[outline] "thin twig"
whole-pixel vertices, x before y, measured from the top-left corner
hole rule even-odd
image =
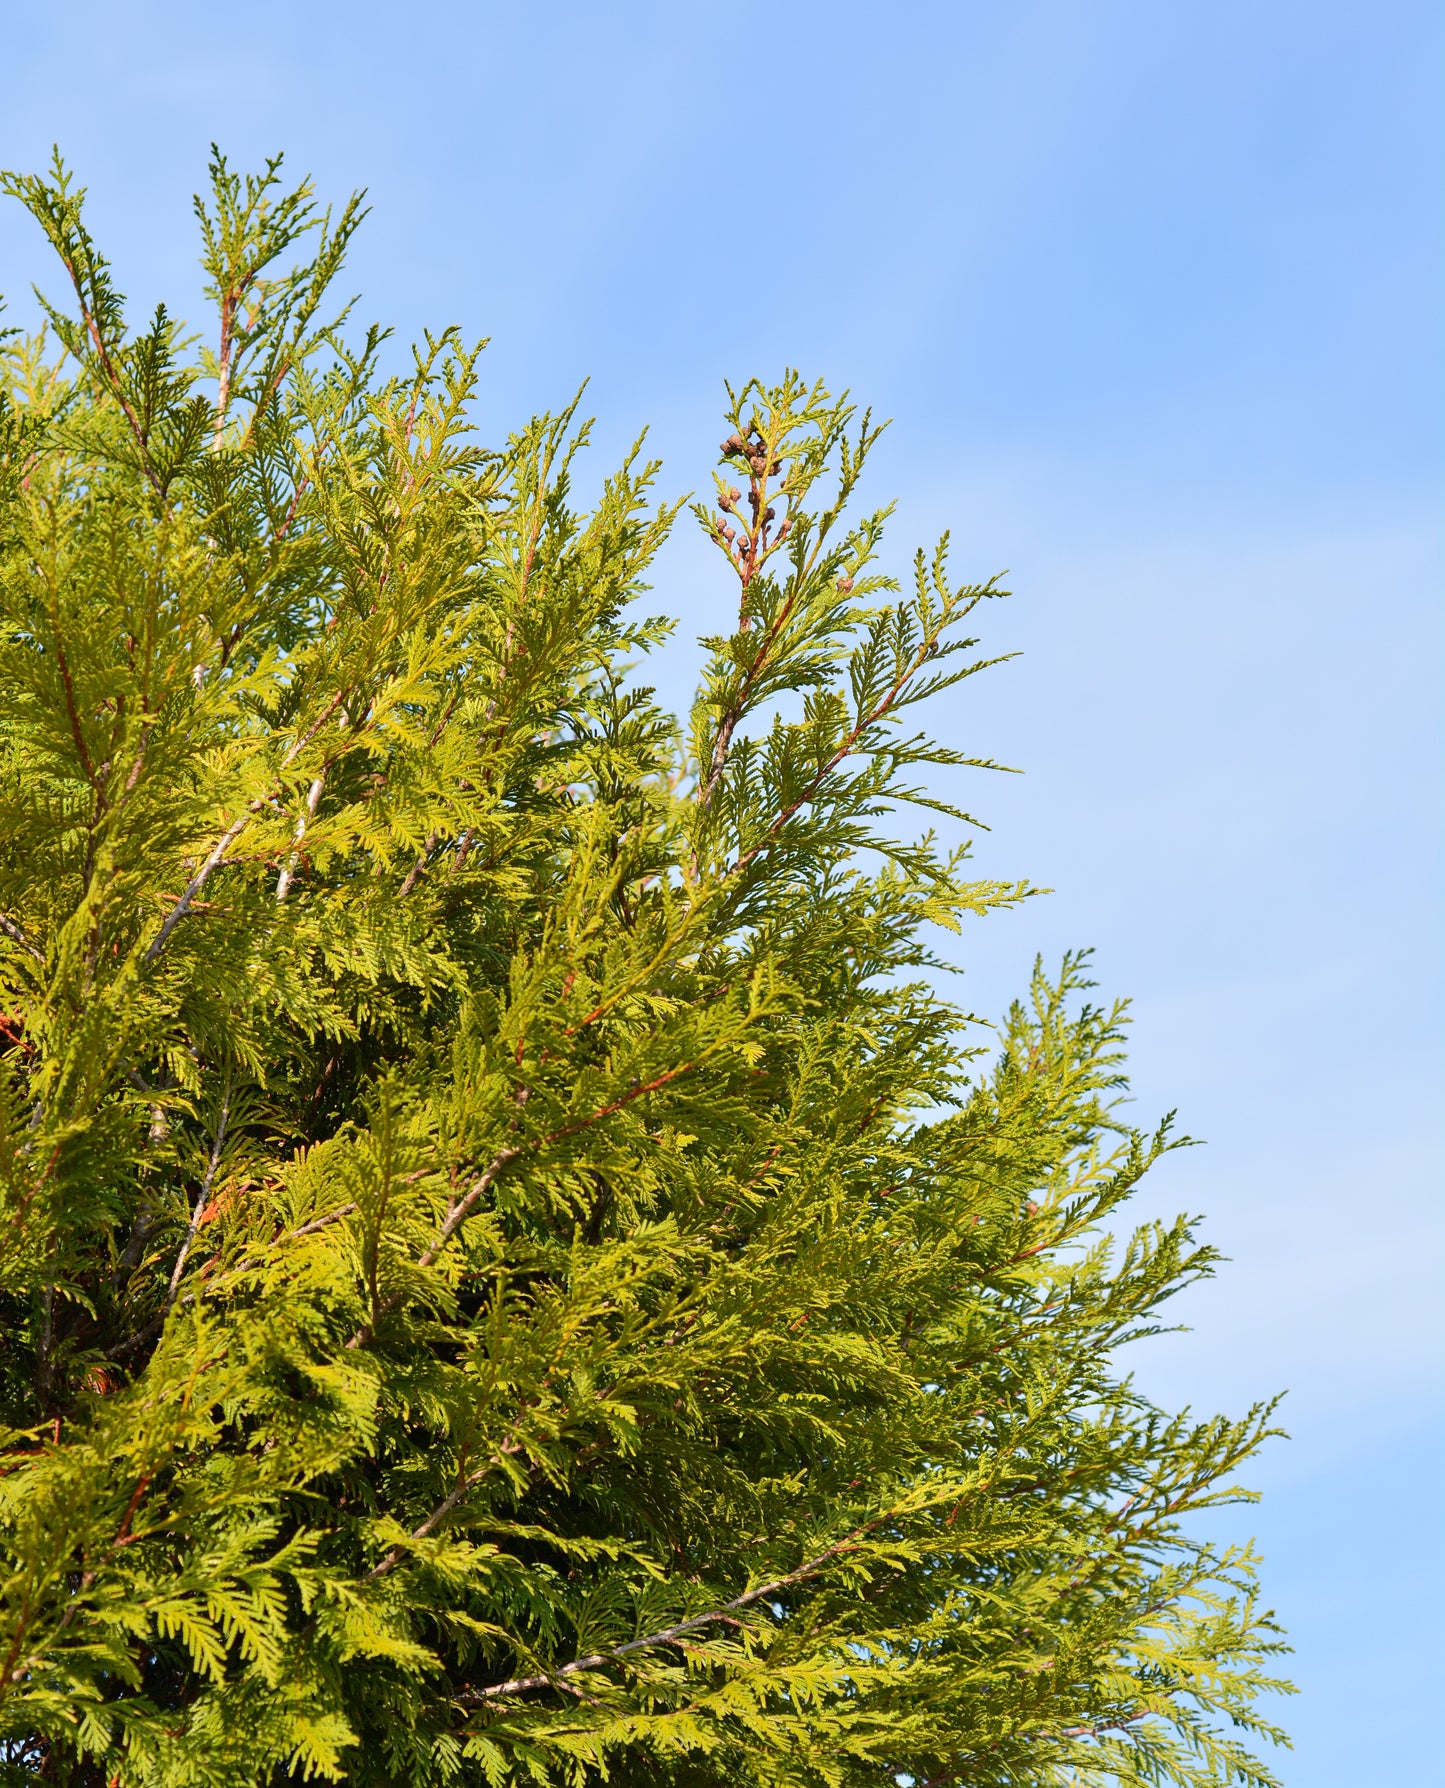
[[[294,833],[294,847],[287,862],[278,876],[276,899],[279,904],[285,900],[300,858],[300,845],[305,836],[309,822],[314,818],[324,786],[324,773],[314,778],[309,789],[303,812],[297,818]]]
[[[602,1667],[627,1654],[672,1643],[685,1634],[725,1619],[735,1612],[808,1579],[842,1553],[852,1548],[862,1535],[886,1515],[859,1528],[789,1574],[758,1587],[714,1609],[648,1635],[623,1644],[606,1653],[596,1653],[569,1662],[550,1674],[512,1679],[471,1693],[466,1699],[480,1701],[551,1686],[565,1686],[556,1680]]]
[[[56,1643],[70,1625],[80,1607],[80,1600],[94,1585],[101,1569],[119,1549],[130,1543],[130,1524],[156,1474],[154,1468],[141,1473],[114,1536],[96,1565],[87,1569],[81,1574],[77,1588],[72,1595],[50,1640],[48,1649],[53,1653]],[[2,1681],[18,1682],[32,1666],[34,1660],[28,1660],[17,1668],[8,1669]],[[21,1637],[18,1633],[6,1664],[13,1665]]]
[[[862,735],[886,716],[909,681],[923,667],[937,638],[936,633],[923,641],[908,668],[895,682],[869,714],[859,718],[825,764],[810,781],[802,793],[775,818],[762,838],[738,859],[727,874],[735,877],[746,869],[773,840],[798,810],[812,800],[835,769],[853,750]]]
[[[160,953],[174,928],[190,909],[195,896],[202,890],[213,871],[218,867],[229,848],[264,803],[257,800],[227,829],[201,867],[191,879],[181,896],[163,922],[156,936],[146,950],[142,959],[145,965],[151,964]]]
[[[0,929],[23,949],[26,953],[43,966],[45,959],[44,955],[30,940],[21,926],[4,913],[0,913]]]
[[[180,1249],[169,1283],[167,1295],[160,1314],[162,1324],[174,1304],[187,1258],[201,1224],[220,1162],[229,1118],[232,1083],[232,1071],[228,1068],[213,1147],[206,1172],[196,1197],[188,1231]]]
[[[527,1143],[509,1146],[498,1153],[464,1196],[451,1209],[435,1239],[417,1260],[417,1267],[424,1269],[432,1265],[453,1235],[500,1172],[513,1160],[580,1132],[689,1071],[698,1064],[689,1061],[632,1088],[602,1108]],[[365,1344],[375,1331],[376,1321],[397,1307],[402,1298],[398,1292],[380,1305],[372,1321],[362,1325],[347,1342],[347,1349],[353,1350]]]
[[[426,845],[398,890],[397,899],[401,900],[407,897],[415,887],[428,860],[430,853],[435,847],[437,839],[434,833],[427,841]]]
[[[516,1455],[524,1450],[521,1441],[504,1443],[492,1456],[486,1464],[459,1481],[451,1493],[408,1536],[409,1542],[427,1537],[475,1485],[481,1481],[499,1462],[503,1457]],[[364,1581],[369,1581],[390,1573],[405,1557],[405,1542],[396,1546],[374,1567],[367,1573]]]
[[[433,1263],[455,1231],[504,1167],[524,1151],[522,1146],[512,1146],[499,1151],[467,1193],[451,1210],[435,1240],[419,1258],[417,1264],[423,1270]],[[531,1147],[541,1146],[539,1142]]]
[[[272,1245],[278,1247],[285,1243],[313,1234],[357,1210],[355,1202],[346,1204],[279,1237]],[[134,1334],[110,1349],[106,1356],[109,1361],[117,1362],[158,1333],[163,1326],[164,1312]],[[261,1264],[257,1257],[246,1257],[230,1270],[229,1277],[234,1277]],[[190,1291],[178,1300],[180,1307],[184,1308],[195,1300],[196,1292]]]
[[[145,952],[142,960],[148,966],[156,959],[174,928],[190,909],[195,898],[216,868],[220,866],[228,849],[254,816],[270,803],[272,796],[255,798],[227,830],[187,886]],[[346,691],[337,693],[303,735],[295,741],[283,757],[280,768],[284,771],[342,705]]]
[[[72,281],[85,329],[91,340],[97,360],[130,428],[139,450],[142,468],[155,493],[164,501],[166,496],[166,487],[156,471],[149,455],[148,436],[126,394],[93,310],[86,300],[83,283],[73,257],[61,249],[60,257]]]

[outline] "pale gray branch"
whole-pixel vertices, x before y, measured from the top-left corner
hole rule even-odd
[[[449,1495],[408,1536],[409,1542],[427,1537],[475,1485],[481,1481],[503,1457],[515,1455],[523,1450],[521,1442],[508,1442],[499,1447],[486,1464],[460,1480]],[[406,1555],[406,1545],[400,1544],[391,1549],[385,1557],[366,1574],[366,1580],[372,1580],[390,1573]]]
[[[553,1672],[513,1679],[472,1692],[463,1699],[481,1701],[551,1686],[571,1689],[563,1678],[602,1667],[629,1653],[670,1644],[687,1634],[714,1623],[809,1578],[850,1547],[866,1529],[860,1528],[785,1576],[759,1586],[718,1607],[658,1631],[620,1645],[609,1651],[575,1659]]]
[[[194,899],[204,887],[211,874],[220,864],[230,846],[240,834],[258,809],[260,803],[253,803],[224,833],[205,861],[187,885],[180,898],[164,920],[157,934],[145,951],[143,961],[148,965],[157,958],[175,927],[189,910]]]
[[[0,913],[0,929],[22,948],[33,959],[43,965],[45,960],[43,953],[31,942],[23,928],[6,914]]]
[[[165,1301],[160,1314],[162,1323],[175,1302],[184,1268],[207,1206],[221,1159],[229,1117],[232,1075],[228,1069],[213,1146],[205,1175],[196,1197],[190,1223],[172,1272]]]
[[[305,836],[309,822],[314,818],[324,786],[324,774],[312,780],[303,811],[296,821],[294,836],[295,847],[278,877],[276,899],[278,903],[284,901],[294,878],[294,872],[300,860],[300,845]]]

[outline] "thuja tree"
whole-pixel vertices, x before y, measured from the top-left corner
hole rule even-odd
[[[1043,975],[991,1033],[942,999],[928,937],[1024,898],[896,822],[959,757],[918,730],[913,710],[984,668],[967,630],[995,586],[953,584],[942,547],[900,588],[877,567],[884,515],[850,507],[876,428],[797,376],[730,391],[715,495],[693,513],[716,551],[721,624],[682,726],[628,672],[668,629],[631,608],[679,507],[653,503],[654,466],[635,453],[583,506],[572,477],[587,430],[568,408],[490,449],[468,432],[478,353],[449,331],[390,362],[381,332],[349,336],[325,302],[361,210],[329,217],[270,167],[242,180],[218,156],[198,218],[214,326],[197,339],[161,310],[134,332],[64,170],[6,180],[58,253],[65,277],[41,334],[6,344],[0,524],[0,1420],[0,1736],[6,1781],[224,1788],[326,1778],[360,1784],[1191,1784],[1275,1781],[1253,1758],[1276,1632],[1254,1603],[1252,1554],[1188,1539],[1181,1523],[1224,1497],[1268,1422],[1166,1415],[1121,1377],[1116,1354],[1212,1263],[1181,1219],[1111,1247],[1120,1205],[1171,1140],[1120,1123],[1122,1009],[1088,1004],[1081,960]]]

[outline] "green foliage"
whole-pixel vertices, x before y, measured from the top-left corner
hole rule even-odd
[[[340,1779],[370,1788],[457,1784],[1271,1784],[1248,1741],[1279,1736],[1255,1711],[1280,1641],[1254,1602],[1252,1554],[1191,1541],[1179,1523],[1224,1498],[1269,1421],[1167,1417],[1117,1374],[1114,1355],[1212,1262],[1183,1219],[1109,1243],[1121,1203],[1173,1140],[1120,1125],[1122,1009],[1089,1005],[1083,959],[1038,977],[986,1049],[937,989],[926,933],[1025,898],[893,825],[901,803],[941,808],[926,771],[961,760],[913,728],[909,709],[984,668],[967,628],[995,585],[954,585],[942,544],[903,593],[876,568],[885,515],[849,519],[853,490],[878,430],[797,376],[732,392],[715,504],[696,510],[741,593],[735,626],[716,638],[685,735],[627,672],[668,630],[631,609],[678,509],[656,503],[640,446],[584,511],[572,491],[586,430],[572,406],[485,450],[468,431],[479,352],[448,330],[386,374],[380,330],[351,341],[324,309],[360,206],[331,223],[271,165],[242,181],[217,154],[200,220],[216,345],[198,351],[164,309],[136,336],[65,171],[4,181],[44,227],[72,286],[38,338],[8,340],[0,408],[0,1594],[0,1772],[6,1780],[180,1788]]]

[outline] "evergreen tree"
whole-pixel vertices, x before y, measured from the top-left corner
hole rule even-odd
[[[1212,1269],[1184,1219],[1109,1242],[1121,1203],[1173,1140],[1120,1122],[1122,1008],[1088,1003],[1085,960],[1071,957],[988,1034],[941,997],[927,936],[1026,897],[896,824],[900,807],[940,808],[930,770],[966,761],[916,730],[910,710],[985,668],[968,628],[996,585],[955,585],[942,543],[901,590],[877,567],[885,515],[851,508],[876,426],[798,375],[730,390],[714,500],[694,510],[737,600],[683,728],[628,673],[669,629],[632,608],[679,505],[657,504],[640,445],[583,510],[572,477],[588,429],[572,406],[487,449],[468,430],[480,352],[449,329],[388,373],[383,331],[349,334],[326,300],[363,208],[325,213],[273,163],[243,179],[217,153],[197,215],[216,333],[200,348],[164,308],[134,333],[66,170],[4,180],[46,232],[69,283],[38,336],[7,338],[0,415],[0,1505],[0,1769],[6,1781],[214,1788],[332,1779],[374,1788],[453,1784],[1271,1784],[1250,1744],[1279,1736],[1255,1710],[1281,1643],[1255,1603],[1252,1553],[1188,1539],[1180,1523],[1225,1498],[1270,1417],[1201,1420],[1152,1408],[1114,1363],[1174,1292]]]

